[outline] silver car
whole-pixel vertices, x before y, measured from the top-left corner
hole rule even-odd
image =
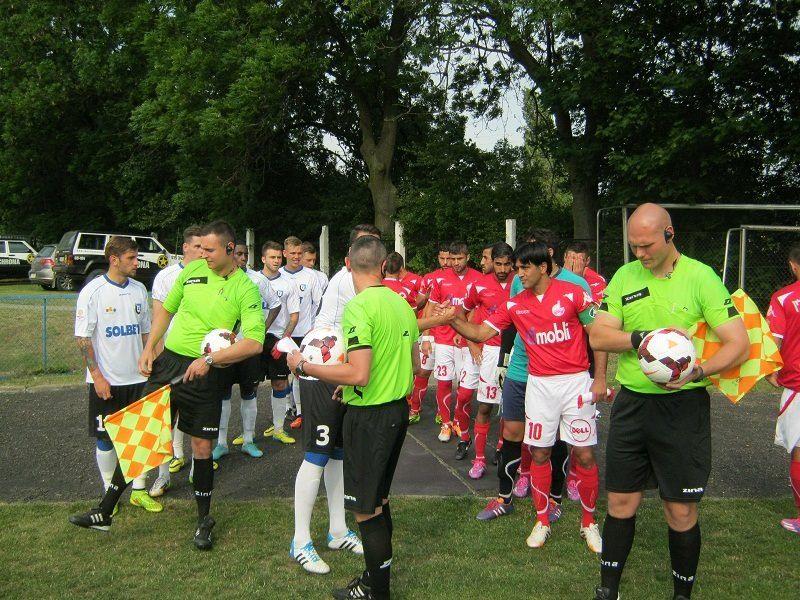
[[[56,245],[46,245],[38,252],[34,258],[28,275],[31,283],[39,284],[43,289],[53,289],[54,285],[54,277],[53,268]]]

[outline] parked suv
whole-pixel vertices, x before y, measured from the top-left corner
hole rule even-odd
[[[135,278],[143,283],[149,288],[158,272],[173,262],[173,258],[157,239],[149,236],[81,231],[69,231],[63,235],[57,246],[54,258],[55,264],[53,268],[56,290],[76,290],[86,283],[103,274],[108,268],[108,263],[103,252],[109,239],[114,236],[121,236],[133,238],[139,246],[139,265]]]
[[[45,289],[53,289],[54,275],[53,270],[54,262],[53,255],[56,248],[56,244],[49,244],[41,248],[34,258],[28,275],[31,283],[38,284]]]
[[[34,259],[36,252],[28,242],[21,238],[7,237],[0,237],[0,279],[14,279],[18,278],[23,279],[27,277],[30,266]]]

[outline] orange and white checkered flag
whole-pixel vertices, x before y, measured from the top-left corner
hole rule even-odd
[[[170,385],[166,385],[115,413],[106,417],[104,424],[117,454],[121,470],[127,483],[140,476],[155,467],[170,460],[173,454],[171,427],[170,392]]]

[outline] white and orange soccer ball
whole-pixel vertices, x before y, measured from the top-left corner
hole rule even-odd
[[[693,367],[696,361],[696,352],[691,340],[679,330],[672,328],[661,328],[651,332],[644,337],[638,349],[638,360],[643,373],[653,382],[663,384],[678,381],[685,377]]]
[[[343,337],[341,330],[324,326],[313,329],[303,339],[300,346],[300,352],[307,361],[313,364],[324,365],[332,365],[344,363],[345,357],[345,349]]]
[[[206,334],[201,343],[200,351],[203,356],[229,347],[236,341],[236,334],[230,330],[224,329],[215,329]]]

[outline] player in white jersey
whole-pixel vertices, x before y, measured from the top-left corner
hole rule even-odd
[[[319,280],[321,288],[324,294],[329,282],[328,276],[323,272],[316,268],[318,255],[317,250],[313,243],[307,241],[302,243],[303,253],[301,263],[306,268],[313,270]]]
[[[75,318],[75,337],[87,368],[86,375],[89,397],[89,431],[96,439],[96,458],[105,491],[110,485],[117,465],[117,457],[112,443],[104,426],[104,418],[140,399],[146,378],[139,373],[138,364],[151,324],[147,290],[143,284],[130,278],[135,274],[138,266],[138,246],[132,238],[117,236],[110,239],[104,251],[110,266],[105,274],[90,281],[81,291],[78,297]],[[145,475],[134,479],[130,503],[151,512],[161,512],[162,506],[147,494]]]
[[[213,449],[212,458],[216,461],[229,453],[227,437],[231,410],[231,398],[233,385],[238,383],[241,397],[240,407],[243,433],[234,440],[234,445],[239,445],[242,452],[254,458],[262,458],[263,452],[254,444],[255,428],[257,416],[257,396],[259,383],[263,378],[261,363],[261,353],[233,365],[225,371],[226,378],[225,382],[226,390],[223,396],[217,444]],[[266,331],[278,315],[281,305],[280,300],[272,290],[270,283],[263,274],[248,267],[249,250],[246,244],[235,244],[234,252],[235,264],[241,268],[259,289]]]
[[[262,260],[264,267],[262,274],[268,279],[273,290],[281,302],[281,307],[277,317],[268,328],[261,358],[262,372],[265,378],[271,381],[271,400],[273,423],[264,433],[265,437],[272,436],[274,440],[286,444],[294,444],[296,440],[284,432],[286,400],[290,393],[288,383],[289,371],[286,361],[286,354],[279,351],[275,346],[283,338],[291,337],[298,321],[300,306],[299,293],[291,278],[280,271],[283,257],[283,245],[277,242],[269,241],[262,246]]]
[[[184,266],[201,257],[202,250],[200,241],[202,229],[196,225],[192,225],[184,229],[182,251],[183,257],[181,261],[165,268],[158,273],[153,281],[152,292],[153,307],[154,311],[162,305]],[[171,484],[170,474],[179,472],[186,464],[184,452],[184,434],[177,426],[177,419],[172,430],[174,455],[170,463],[164,463],[159,466],[159,473],[149,492],[151,497],[158,497],[164,494],[169,488]],[[163,341],[160,341],[158,349],[160,353],[163,349]],[[164,338],[165,340],[169,332],[169,328]]]
[[[306,400],[306,422],[302,432],[305,450],[304,459],[296,476],[294,501],[295,531],[289,554],[308,572],[322,574],[330,572],[330,568],[319,556],[311,539],[310,529],[312,513],[318,492],[320,480],[324,476],[329,515],[328,546],[333,549],[348,549],[358,554],[363,554],[363,547],[357,535],[346,525],[344,503],[342,422],[345,407],[333,397],[336,386],[314,379],[300,378],[299,385]],[[320,309],[314,322],[314,327],[327,326],[340,330],[345,306],[356,295],[351,272],[345,266],[332,277],[321,301]],[[355,226],[350,235],[350,246],[358,237],[369,235],[380,238],[380,231],[372,225],[363,224]]]
[[[287,263],[279,270],[293,281],[298,291],[300,306],[298,322],[293,332],[293,338],[299,347],[303,337],[313,328],[314,318],[321,301],[322,291],[319,279],[313,270],[302,266],[303,242],[295,236],[289,236],[284,242],[284,248],[283,253]],[[299,386],[290,386],[296,410],[296,417],[291,424],[292,430],[302,427],[302,406]]]

